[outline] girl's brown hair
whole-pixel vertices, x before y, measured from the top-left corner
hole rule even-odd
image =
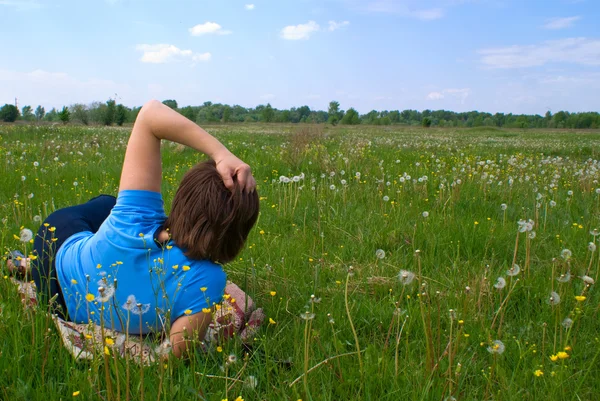
[[[181,182],[173,200],[171,212],[164,225],[176,245],[182,249],[189,258],[199,260],[205,259],[224,264],[234,259],[241,250],[251,229],[257,221],[259,210],[259,198],[256,190],[250,193],[241,191],[239,186],[234,178],[234,187],[231,191],[226,188],[213,160],[199,163],[187,172]]]

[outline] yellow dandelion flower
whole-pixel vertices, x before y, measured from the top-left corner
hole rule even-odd
[[[20,237],[14,234],[13,233],[13,238],[16,240],[20,240]]]
[[[106,346],[104,346],[104,351],[105,355],[110,355],[110,351],[108,347]]]
[[[51,232],[55,232],[56,228],[57,227],[50,227],[48,230]]]
[[[264,230],[260,230],[259,234],[262,235],[266,234],[265,233]]]
[[[570,351],[572,350],[571,346],[565,346],[564,349],[564,351]]]
[[[72,396],[75,397],[79,396],[80,392],[81,391],[76,391],[72,393]]]
[[[314,261],[313,258],[309,258],[309,262],[313,262]]]
[[[36,255],[30,254],[29,257],[30,260],[36,260],[37,258],[37,256]]]
[[[230,302],[233,303],[237,302],[236,301],[236,299],[235,298],[231,298]]]
[[[550,357],[551,361],[555,362],[556,361],[558,360],[558,356],[556,355],[551,355]]]
[[[224,294],[223,297],[226,301],[227,300],[231,297],[230,294]]]
[[[222,348],[221,346],[217,346],[216,351],[220,353],[224,350]]]
[[[202,287],[200,288],[201,292],[206,292],[207,291],[207,287]]]
[[[216,311],[220,311],[222,307],[220,307],[222,306],[218,304],[216,305],[215,306]]]
[[[277,323],[271,318],[269,318],[269,324],[271,324],[275,325]]]
[[[569,357],[568,353],[567,353],[563,351],[559,351],[556,355],[559,359],[565,359],[569,358]]]
[[[578,295],[580,296],[575,296],[575,298],[578,302],[582,302],[586,300],[586,296]]]
[[[188,271],[190,270],[190,266],[184,265],[182,268],[183,271]]]
[[[233,401],[244,401],[244,399],[240,396],[239,396]]]
[[[105,341],[106,345],[114,345],[114,340],[111,338],[107,337],[106,339],[105,337]]]
[[[88,302],[91,302],[95,300],[95,296],[93,294],[89,293],[85,297]]]
[[[44,223],[43,226],[45,227],[49,227],[49,223]]]
[[[93,338],[92,335],[88,334],[85,334],[85,338],[88,339],[88,340]]]
[[[75,285],[76,284],[78,283],[77,280],[73,279],[72,278],[71,283]]]
[[[98,269],[102,268],[102,265],[101,264],[97,264],[96,268]]]
[[[185,315],[190,315],[192,312],[192,310],[188,309],[187,309],[184,311]]]
[[[534,373],[534,375],[537,377],[543,376],[544,374],[544,372],[538,369],[538,371],[537,369]]]
[[[170,250],[174,247],[171,245],[167,245],[166,248],[168,250]]]
[[[209,308],[204,308],[203,307],[202,312],[206,314],[210,314],[211,313],[211,309]]]
[[[171,267],[175,270],[176,270],[180,267],[178,265],[174,265]]]
[[[276,294],[276,291],[271,291],[270,294],[273,298]]]

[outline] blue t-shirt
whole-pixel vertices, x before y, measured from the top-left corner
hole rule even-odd
[[[60,248],[56,256],[57,275],[71,320],[78,323],[93,322],[123,332],[128,331],[133,334],[163,331],[167,324],[186,314],[194,314],[221,302],[226,282],[226,275],[221,266],[210,261],[189,259],[171,240],[168,244],[160,245],[155,242],[154,236],[166,219],[161,193],[138,190],[125,190],[119,192],[115,207],[96,233],[82,232],[69,237]]]

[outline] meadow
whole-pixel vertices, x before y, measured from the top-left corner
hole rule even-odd
[[[126,379],[123,358],[108,362],[102,355],[90,362],[74,362],[42,310],[25,311],[3,265],[0,281],[0,400],[125,400],[128,387],[131,399],[180,400],[595,400],[600,392],[600,296],[597,290],[600,268],[597,246],[600,232],[600,171],[598,148],[600,132],[527,130],[344,127],[259,125],[211,125],[207,129],[254,169],[261,201],[260,218],[239,258],[226,266],[229,278],[242,287],[265,311],[267,319],[249,347],[235,339],[184,360],[173,359],[143,367],[134,366]],[[52,210],[82,202],[101,193],[116,194],[121,165],[130,128],[0,125],[0,247],[30,251],[31,245],[18,239],[21,228],[35,229]],[[163,192],[167,212],[180,178],[202,156],[174,144],[163,144]]]

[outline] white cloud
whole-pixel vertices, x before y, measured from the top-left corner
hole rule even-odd
[[[286,26],[281,32],[281,37],[287,40],[304,40],[309,39],[311,34],[317,31],[319,31],[320,27],[315,21],[309,21],[308,23],[304,24]]]
[[[195,53],[190,50],[182,50],[173,45],[165,44],[156,44],[152,45],[148,44],[141,44],[136,46],[136,50],[144,52],[140,60],[145,63],[152,63],[157,64],[181,61],[184,60],[190,60],[194,62],[210,61],[212,56],[211,53]]]
[[[209,34],[227,35],[233,33],[228,30],[224,30],[218,23],[212,22],[205,22],[207,23],[197,25],[189,29],[190,34],[193,36],[199,36]]]
[[[245,7],[246,10],[251,11],[255,9],[255,5],[253,4],[246,4]]]
[[[439,100],[444,98],[444,96],[442,93],[438,92],[432,92],[428,94],[427,97],[428,100]]]
[[[434,8],[432,9],[425,9],[410,11],[406,14],[407,16],[418,19],[424,21],[428,21],[442,18],[445,14],[441,8]]]
[[[450,97],[456,98],[460,100],[463,105],[470,94],[471,90],[470,88],[459,88],[461,89],[453,88],[443,89],[441,92],[431,92],[426,96],[427,100],[439,100],[444,99]]]
[[[328,23],[329,25],[328,30],[330,31],[334,31],[338,29],[342,28],[349,25],[351,23],[348,21],[337,22],[332,20]]]
[[[498,48],[483,49],[477,52],[481,55],[481,62],[486,66],[492,68],[522,68],[540,66],[550,63],[569,63],[593,66],[600,66],[600,39],[576,38],[568,38],[564,39],[541,42],[541,44],[524,46],[518,45],[508,47]]]
[[[259,97],[262,100],[271,100],[275,98],[276,96],[274,94],[270,94],[270,93],[268,94],[264,94]]]
[[[582,18],[579,16],[572,16],[574,17],[559,18],[555,18],[547,20],[546,24],[543,25],[543,28],[551,30],[557,30],[566,28],[570,27],[577,21]]]

